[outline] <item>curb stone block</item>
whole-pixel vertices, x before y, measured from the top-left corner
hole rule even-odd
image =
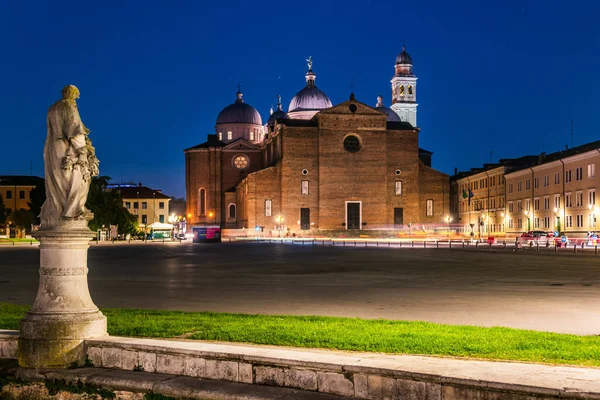
[[[239,382],[244,383],[248,383],[252,384],[253,382],[253,373],[252,364],[246,363],[239,363],[239,373],[238,371]]]
[[[331,393],[340,395],[345,396],[354,396],[354,386],[352,382],[346,378],[343,374],[327,372],[317,372],[318,390],[321,392]]]
[[[155,353],[139,352],[138,355],[138,360],[139,364],[143,367],[145,372],[156,372],[157,360],[157,354]]]
[[[368,375],[367,377],[368,399],[381,400],[383,396],[382,377],[374,375]]]
[[[255,366],[254,369],[255,378],[254,380],[256,384],[259,384],[273,386],[284,386],[285,381],[284,377],[283,368],[260,366]]]
[[[297,369],[284,369],[284,385],[287,387],[292,387],[301,389],[314,391],[318,389],[317,380],[317,375],[316,371]]]
[[[138,364],[138,353],[135,351],[123,350],[122,353],[122,369],[127,370],[133,370]]]
[[[206,360],[206,377],[210,379],[214,379],[231,381],[236,382],[238,381],[238,362],[232,361]]]
[[[102,349],[98,347],[89,347],[87,351],[87,356],[90,361],[97,367],[101,367],[102,365]]]
[[[355,392],[354,396],[361,398],[367,399],[369,398],[368,389],[368,376],[363,374],[354,374],[354,382]]]
[[[175,375],[182,375],[185,369],[184,367],[185,357],[180,355],[161,354],[157,354],[156,363],[156,371],[160,373],[170,374]]]
[[[107,368],[118,368],[120,369],[122,365],[121,360],[122,362],[122,350],[117,348],[105,348],[100,349],[102,350],[102,361],[101,366]]]
[[[206,360],[202,358],[188,356],[185,359],[185,364],[184,375],[194,377],[202,378],[206,377]]]

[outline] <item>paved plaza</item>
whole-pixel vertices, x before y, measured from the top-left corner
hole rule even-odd
[[[193,244],[188,243],[92,245],[89,252],[89,283],[92,296],[97,306],[196,311],[339,316],[429,321],[442,323],[499,326],[582,334],[600,334],[600,255],[525,251],[486,251],[434,249],[339,247],[281,244]],[[36,246],[0,247],[0,301],[30,305],[34,300],[38,284],[39,252]]]

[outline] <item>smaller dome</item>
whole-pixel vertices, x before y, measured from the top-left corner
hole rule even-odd
[[[267,124],[269,126],[274,126],[276,120],[279,119],[287,119],[289,118],[287,114],[287,113],[282,110],[281,97],[282,96],[278,95],[278,99],[277,110],[274,112],[272,112],[268,119]]]
[[[401,120],[397,113],[390,108],[385,106],[383,103],[383,99],[382,96],[378,96],[377,100],[377,104],[375,108],[378,111],[387,114],[387,121],[401,121]]]
[[[404,45],[403,44],[402,51],[397,57],[396,60],[396,64],[411,64],[412,66],[412,59],[410,55],[406,52]]]
[[[231,124],[249,124],[262,125],[262,120],[257,110],[248,104],[244,103],[242,97],[242,93],[238,91],[236,102],[224,108],[219,114],[217,118],[216,125]]]

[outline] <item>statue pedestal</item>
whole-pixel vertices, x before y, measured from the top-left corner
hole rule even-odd
[[[75,362],[81,365],[85,358],[83,339],[107,335],[106,318],[95,305],[90,296],[87,278],[88,273],[87,256],[90,240],[95,234],[88,228],[86,220],[65,220],[58,226],[42,228],[33,235],[40,243],[40,276],[38,292],[33,305],[20,324],[20,334],[18,346],[18,360],[21,367],[32,368],[66,367]]]

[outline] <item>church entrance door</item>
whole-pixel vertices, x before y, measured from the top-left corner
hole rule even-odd
[[[301,208],[300,211],[300,226],[302,230],[306,230],[310,229],[310,208]]]
[[[361,202],[346,202],[346,225],[347,229],[360,229],[361,219]]]
[[[394,208],[394,224],[396,228],[402,227],[403,223],[403,208]]]

